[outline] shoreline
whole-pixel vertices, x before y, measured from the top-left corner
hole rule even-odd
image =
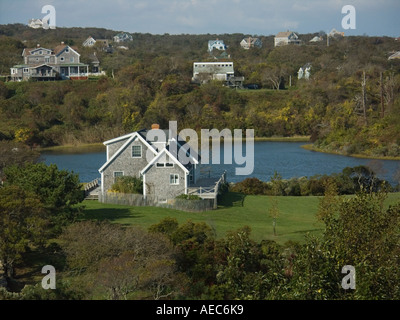
[[[76,150],[88,148],[93,149],[100,149],[105,148],[104,143],[98,142],[100,143],[93,143],[73,144],[69,144],[47,147],[40,147],[34,148],[40,152],[43,151],[47,152],[48,151],[56,151],[71,150],[76,149]],[[309,142],[310,136],[293,136],[291,137],[254,137],[254,141],[257,142],[269,141],[274,142]]]
[[[381,160],[385,160],[400,161],[400,157],[380,156],[372,156],[361,154],[344,154],[339,152],[331,151],[327,151],[316,147],[312,144],[305,144],[307,145],[303,145],[300,147],[306,150],[323,153],[337,155],[348,157],[358,158],[362,159]]]

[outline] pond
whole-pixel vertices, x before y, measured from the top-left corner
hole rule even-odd
[[[373,168],[379,168],[378,176],[388,181],[393,184],[398,184],[395,180],[394,176],[400,168],[400,161],[392,160],[375,160],[358,158],[315,152],[300,148],[307,143],[301,142],[255,142],[254,147],[254,169],[252,174],[248,176],[235,175],[235,169],[237,166],[233,160],[233,165],[220,164],[210,165],[204,165],[204,172],[211,170],[211,176],[217,176],[221,174],[226,170],[229,183],[241,181],[248,177],[255,177],[267,182],[276,170],[284,179],[305,176],[309,177],[318,174],[326,174],[339,173],[346,167],[353,167],[361,165],[367,165]],[[42,153],[42,161],[48,164],[56,164],[59,169],[64,169],[79,174],[81,182],[88,182],[100,177],[98,170],[106,161],[106,155],[104,146],[99,148],[83,150],[80,148],[75,150],[73,149],[66,151],[47,151]],[[223,148],[221,148],[221,162],[223,162]]]

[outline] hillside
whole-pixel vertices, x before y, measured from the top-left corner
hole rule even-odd
[[[54,30],[36,30],[20,24],[0,26],[0,74],[7,75],[12,64],[21,63],[21,54],[24,47],[33,47],[39,43],[44,47],[54,47],[62,41],[77,48],[83,63],[95,51],[107,76],[96,81],[76,82],[69,81],[41,83],[0,83],[0,139],[16,139],[31,145],[44,146],[100,142],[118,135],[158,123],[166,128],[169,120],[177,120],[179,128],[219,128],[254,128],[258,137],[310,135],[318,150],[338,152],[344,154],[362,154],[372,156],[400,157],[400,61],[387,60],[391,53],[399,50],[399,42],[387,37],[347,37],[331,40],[329,48],[325,42],[310,44],[309,40],[318,34],[299,35],[304,45],[273,48],[273,36],[260,36],[264,47],[244,50],[239,45],[245,34],[202,35],[155,35],[134,33],[128,50],[116,50],[112,55],[97,48],[83,48],[82,43],[88,36],[111,39],[118,31],[93,28],[58,28]],[[216,60],[207,53],[207,40],[218,38],[224,40],[235,67],[235,75],[245,76],[245,84],[258,84],[263,90],[232,90],[215,83],[199,86],[191,84],[193,61]],[[298,69],[308,63],[312,64],[310,80],[297,79]],[[365,87],[361,86],[365,75]]]

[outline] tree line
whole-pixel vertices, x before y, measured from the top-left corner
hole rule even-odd
[[[273,47],[273,36],[262,37],[263,47],[244,50],[239,45],[245,34],[206,35],[167,35],[133,34],[134,41],[127,44],[129,50],[117,50],[109,54],[98,48],[82,48],[82,42],[90,35],[101,38],[110,38],[113,31],[100,29],[62,28],[54,30],[35,30],[19,25],[0,26],[0,64],[5,71],[14,63],[18,63],[23,48],[33,46],[39,41],[43,46],[53,47],[61,40],[77,47],[84,63],[95,50],[107,75],[97,81],[75,82],[68,81],[41,83],[0,83],[0,139],[21,141],[29,145],[45,146],[100,142],[131,131],[149,127],[154,122],[166,128],[170,120],[176,120],[181,128],[254,129],[257,137],[308,135],[319,150],[351,154],[396,157],[400,155],[398,116],[399,112],[400,65],[398,60],[388,60],[388,56],[397,49],[397,41],[388,37],[348,37],[333,39],[328,48],[325,43],[309,44],[312,34],[299,36],[305,41],[301,46]],[[216,61],[221,52],[207,53],[207,41],[214,38],[223,39],[228,46],[227,52],[234,63],[236,75],[244,76],[247,84],[256,84],[264,90],[232,90],[215,81],[200,87],[191,83],[193,61]],[[298,69],[308,63],[312,66],[310,80],[297,79]]]

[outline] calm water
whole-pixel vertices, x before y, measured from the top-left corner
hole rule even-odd
[[[235,173],[236,164],[230,165],[221,164],[212,166],[212,176],[217,176],[226,170],[228,181],[233,182],[241,181],[247,177],[256,177],[267,182],[276,170],[284,179],[293,177],[312,176],[318,174],[324,174],[339,173],[346,167],[352,167],[360,165],[377,165],[381,167],[379,177],[386,179],[393,184],[395,182],[394,175],[400,168],[400,161],[362,159],[336,155],[320,153],[306,150],[300,147],[306,143],[288,142],[256,142],[254,156],[254,172],[249,176],[236,176]],[[98,170],[106,161],[106,156],[105,151],[92,150],[76,153],[72,153],[48,152],[42,153],[42,159],[47,164],[55,164],[61,169],[65,169],[78,174],[82,182],[88,182],[100,177]],[[221,152],[221,159],[223,159],[223,152]]]

